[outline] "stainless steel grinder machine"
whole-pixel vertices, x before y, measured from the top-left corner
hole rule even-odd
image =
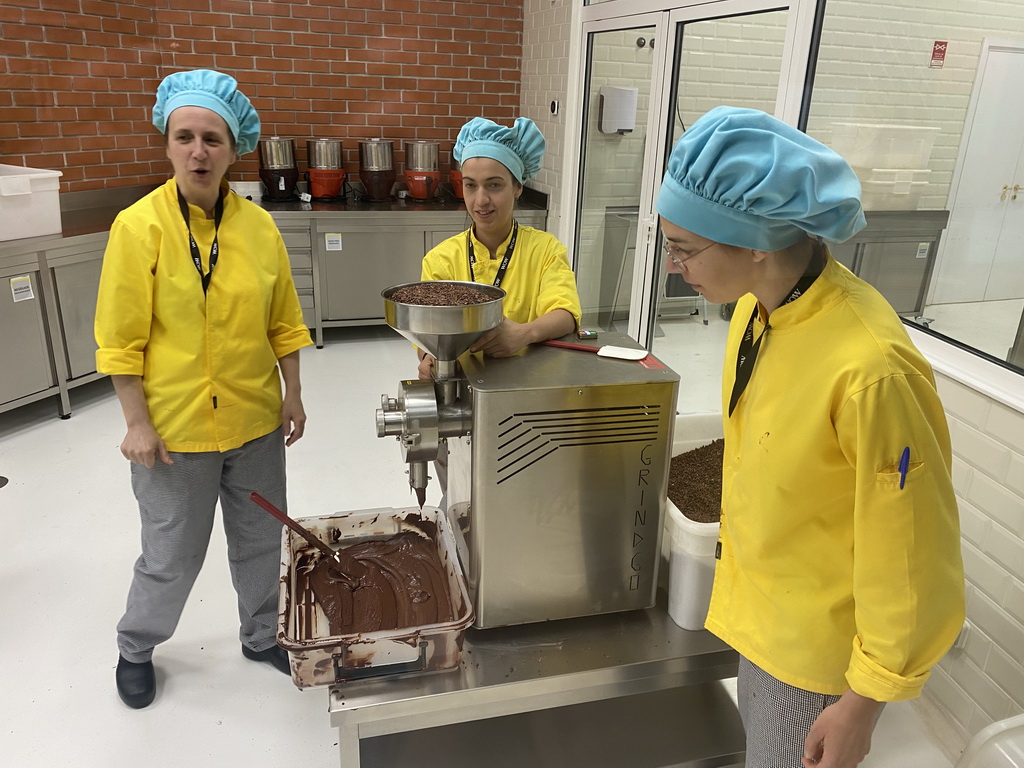
[[[383,290],[387,324],[436,358],[433,381],[401,381],[398,398],[382,395],[382,408],[376,412],[378,437],[396,436],[409,467],[410,484],[422,502],[428,479],[428,463],[437,457],[440,441],[449,441],[447,505],[479,629],[644,608],[654,605],[679,376],[650,355],[637,363],[535,344],[514,357],[498,359],[466,352],[482,334],[501,323],[503,290],[473,283],[494,298],[484,303],[464,306],[424,306],[395,302],[390,295],[408,283]],[[638,347],[627,335],[603,332],[601,342]]]

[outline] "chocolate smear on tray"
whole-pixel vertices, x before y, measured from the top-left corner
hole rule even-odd
[[[449,593],[448,579],[435,543],[411,531],[405,531],[386,539],[366,541],[346,547],[346,552],[367,568],[354,588],[338,573],[333,561],[322,558],[307,576],[316,600],[327,617],[332,635],[342,635],[407,628],[452,621],[454,616]]]

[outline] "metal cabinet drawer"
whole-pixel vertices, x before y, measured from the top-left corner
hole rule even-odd
[[[279,226],[279,230],[288,253],[290,262],[293,269],[310,269],[312,265],[310,231],[308,225],[297,227]]]
[[[93,254],[97,257],[90,260],[62,264],[52,269],[57,295],[61,326],[63,334],[69,377],[73,379],[96,372],[95,353],[97,349],[94,334],[94,322],[97,305],[97,296],[102,265],[102,250]]]
[[[315,301],[313,293],[310,289],[309,291],[298,291],[299,304],[302,310],[303,321],[308,328],[313,329],[315,325]]]
[[[289,249],[288,252],[290,264],[293,270],[312,269],[312,259],[311,250],[307,248],[306,250],[298,249]]]
[[[308,250],[311,248],[310,233],[308,226],[304,227],[294,228],[279,227],[284,243],[289,252],[293,249],[304,249]]]
[[[50,350],[44,323],[38,271],[27,273],[3,274],[0,278],[3,284],[0,293],[0,327],[4,328],[0,339],[0,353],[6,362],[0,375],[0,404],[48,389],[57,383],[50,361]],[[13,294],[11,281],[16,280],[19,287],[24,288],[26,276],[32,291],[25,289],[18,296],[32,296],[16,301]]]
[[[304,291],[312,292],[313,288],[313,278],[311,269],[297,270],[293,268],[292,273],[293,281],[297,292],[301,293]]]

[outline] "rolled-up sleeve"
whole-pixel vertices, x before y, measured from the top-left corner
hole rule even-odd
[[[893,375],[856,394],[843,409],[837,425],[845,452],[857,468],[853,552],[856,634],[846,678],[853,691],[880,701],[899,701],[918,696],[932,668],[950,648],[964,621],[964,587],[957,506],[950,476],[951,453],[946,430],[932,427],[945,422],[942,408],[930,382],[920,375]],[[909,462],[901,488],[900,457],[909,448]]]
[[[278,232],[276,245],[278,257],[278,277],[274,284],[268,323],[268,338],[276,358],[279,359],[301,348],[312,345],[312,341],[308,327],[304,323],[301,309],[292,277],[290,261],[283,240]]]
[[[110,375],[143,375],[146,347],[149,341],[153,314],[153,289],[156,263],[159,251],[159,234],[156,228],[147,233],[136,232],[119,218],[112,225],[103,259],[94,326],[94,333],[97,345],[96,358],[97,372]]]

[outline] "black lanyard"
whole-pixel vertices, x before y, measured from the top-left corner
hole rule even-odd
[[[729,405],[730,418],[744,390],[749,382],[762,340],[771,326],[767,323],[759,336],[754,341],[754,322],[758,315],[758,306],[756,302],[739,346],[736,364],[736,375]],[[819,253],[815,251],[812,261],[813,268],[802,276],[783,303],[787,304],[802,296],[820,274],[819,261]]]
[[[518,225],[517,221],[513,220],[512,235],[494,280],[493,284],[496,288],[500,286],[513,254],[517,239],[518,231]],[[475,282],[475,276],[473,266],[475,262],[475,254],[472,237],[471,229],[467,234],[468,253],[470,277],[472,282]]]
[[[219,250],[217,233],[223,216],[224,206],[223,194],[219,194],[215,209],[215,233],[209,257],[209,271],[204,274],[202,264],[201,255],[197,244],[191,232],[189,210],[187,202],[179,189],[178,194],[178,202],[188,231],[191,256],[195,266],[201,278],[202,287],[205,297],[218,258]]]

